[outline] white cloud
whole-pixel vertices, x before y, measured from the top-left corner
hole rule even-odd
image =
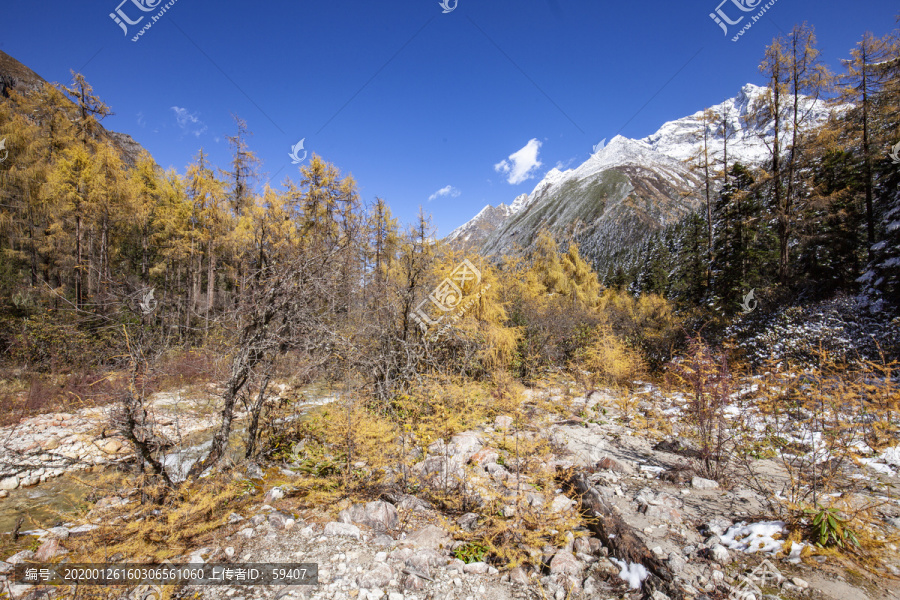
[[[179,126],[185,133],[189,133],[198,137],[202,134],[207,131],[208,127],[194,114],[189,113],[187,109],[175,106],[170,108],[175,112],[177,122]]]
[[[143,128],[146,127],[146,121],[143,112],[138,112],[137,115],[137,122],[139,126]]]
[[[542,164],[538,159],[538,153],[542,143],[536,139],[531,139],[524,147],[509,156],[508,159],[502,161],[494,166],[496,171],[507,176],[508,183],[515,185],[534,177],[537,170]]]
[[[450,185],[448,185],[434,193],[430,196],[428,200],[432,201],[440,197],[446,196],[453,197],[458,197],[461,193],[459,190]]]

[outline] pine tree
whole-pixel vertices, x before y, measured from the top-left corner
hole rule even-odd
[[[874,193],[873,153],[872,148],[873,142],[885,142],[873,130],[873,103],[878,95],[891,78],[891,70],[885,67],[892,58],[896,58],[895,38],[889,34],[881,38],[875,38],[871,32],[865,32],[861,40],[851,52],[851,59],[840,61],[846,70],[840,79],[841,100],[851,104],[844,121],[861,148],[866,220],[866,226],[869,260],[873,258],[873,248],[876,242],[876,219],[873,201]]]
[[[802,144],[801,130],[807,125],[810,112],[805,102],[818,100],[830,85],[831,75],[820,60],[813,29],[805,24],[794,27],[789,35],[776,38],[766,50],[760,69],[769,79],[768,92],[753,118],[772,123],[773,134],[770,149],[771,162],[770,181],[773,208],[776,216],[779,250],[778,269],[780,282],[787,285],[790,272],[790,249],[794,242],[795,212],[804,192],[802,183],[798,181],[799,174],[798,165],[806,149]],[[809,97],[808,101],[802,100],[801,95]]]
[[[84,286],[86,267],[84,260],[84,237],[86,221],[85,215],[89,214],[96,187],[97,166],[93,157],[83,145],[77,145],[65,149],[48,177],[46,195],[58,198],[60,202],[60,213],[49,229],[51,244],[64,253],[71,253],[72,260],[56,266],[61,270],[69,267],[73,275],[74,296],[76,308],[83,309],[86,299]]]
[[[713,288],[716,296],[721,302],[726,314],[733,314],[744,295],[762,283],[761,271],[764,267],[766,253],[763,234],[764,220],[762,216],[763,204],[758,196],[759,190],[754,187],[754,178],[750,171],[738,162],[734,164],[728,182],[717,201],[715,213],[716,223],[715,257]]]

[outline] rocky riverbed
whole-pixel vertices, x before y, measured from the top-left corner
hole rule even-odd
[[[83,409],[73,413],[58,413],[41,415],[25,419],[14,425],[0,428],[0,498],[6,497],[9,491],[33,486],[68,472],[73,472],[132,461],[134,457],[133,449],[115,425],[117,404]],[[203,389],[179,390],[155,394],[148,399],[147,406],[150,423],[154,433],[171,445],[171,458],[167,463],[177,470],[181,466],[180,459],[185,449],[200,443],[209,437],[203,434],[218,423],[214,411],[215,385]],[[246,415],[238,410],[234,419],[239,423]],[[284,390],[285,386],[273,386],[275,394]]]
[[[540,510],[548,520],[570,516],[579,523],[563,533],[560,544],[531,549],[530,565],[504,569],[470,557],[464,563],[457,552],[485,532],[485,513],[448,514],[413,495],[391,494],[371,502],[297,509],[289,464],[275,470],[282,483],[274,488],[258,465],[249,464],[231,476],[260,483],[267,492],[241,514],[232,514],[208,546],[192,549],[174,562],[249,562],[319,563],[318,586],[186,586],[177,597],[245,600],[268,598],[301,598],[305,600],[416,600],[629,598],[719,600],[758,588],[756,599],[886,600],[900,597],[900,562],[894,542],[900,530],[900,512],[891,477],[866,493],[880,501],[876,513],[886,555],[884,578],[864,573],[833,552],[821,552],[798,539],[788,544],[789,526],[766,512],[768,500],[758,487],[735,477],[718,482],[697,475],[689,440],[679,437],[678,427],[664,436],[638,428],[624,415],[618,415],[606,394],[571,400],[571,416],[545,415],[514,432],[512,417],[500,416],[492,423],[432,444],[421,452],[410,471],[426,486],[454,490],[486,505],[500,498],[500,516],[513,520],[521,510]],[[608,531],[602,536],[584,510],[584,499],[570,489],[536,487],[502,447],[511,434],[531,443],[544,442],[553,449],[544,466],[562,474],[581,473],[602,502],[648,551],[643,564],[620,559]],[[129,507],[138,507],[135,491],[98,501],[86,522],[40,532],[36,553],[27,550],[0,563],[0,573],[9,573],[12,564],[28,559],[51,560],[64,556],[67,537],[104,524],[106,511],[114,508],[119,519],[127,519]],[[635,401],[635,414],[674,413],[681,400],[651,394]],[[774,479],[784,475],[775,461],[761,458],[757,465],[760,477]],[[12,598],[34,595],[35,587],[7,583]],[[868,476],[867,465],[848,466],[848,475]],[[587,419],[575,415],[596,414],[596,406],[603,406],[605,419]],[[671,580],[657,586],[654,571],[671,573]]]

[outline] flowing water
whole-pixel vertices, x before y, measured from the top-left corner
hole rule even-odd
[[[86,499],[92,490],[92,486],[99,478],[99,472],[79,472],[51,479],[35,487],[23,488],[10,491],[8,497],[0,501],[0,532],[9,532],[14,528],[19,517],[26,517],[21,526],[21,531],[57,526],[74,519],[79,513],[83,514],[87,507]]]

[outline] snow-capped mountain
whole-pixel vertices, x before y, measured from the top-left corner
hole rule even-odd
[[[559,239],[568,238],[578,241],[584,253],[597,261],[648,233],[686,216],[700,206],[702,181],[699,172],[692,167],[701,155],[704,143],[703,118],[705,110],[665,123],[656,133],[639,140],[617,136],[605,145],[598,146],[588,160],[576,168],[563,171],[552,168],[529,194],[517,197],[511,205],[487,206],[476,216],[446,237],[448,241],[479,249],[487,255],[503,254],[516,245],[528,248],[541,228],[546,227]],[[713,122],[708,126],[708,156],[712,162],[721,162],[726,131],[728,164],[761,165],[769,156],[767,142],[773,133],[773,123],[762,123],[749,118],[764,99],[768,89],[747,83],[736,96],[710,108]],[[801,98],[801,107],[807,115],[806,128],[825,122],[831,110],[824,102]]]
[[[748,165],[757,165],[770,158],[770,152],[766,144],[774,132],[774,122],[747,124],[746,119],[765,98],[767,88],[749,84],[744,85],[737,96],[708,109],[716,121],[710,129],[709,151],[713,160],[722,160],[723,131],[722,122],[724,116],[728,134],[728,158],[730,164],[736,161]],[[698,111],[692,115],[666,123],[655,133],[640,140],[659,152],[679,160],[695,160],[703,150],[703,127],[702,118],[705,111]],[[817,101],[800,96],[800,110],[805,116],[805,127],[810,128],[823,124],[833,109],[828,107],[822,100]]]
[[[468,248],[479,245],[492,232],[503,223],[505,219],[522,208],[524,202],[529,197],[524,194],[516,198],[511,206],[502,203],[495,207],[490,205],[485,206],[476,216],[462,226],[451,232],[444,240],[462,248]]]

